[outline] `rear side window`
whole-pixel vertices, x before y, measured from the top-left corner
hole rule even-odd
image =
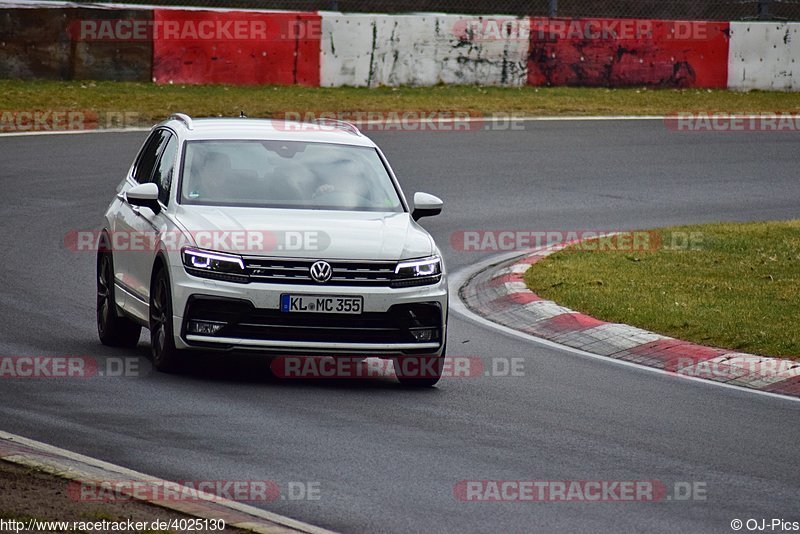
[[[167,130],[161,129],[153,132],[140,153],[133,172],[133,176],[134,180],[141,184],[150,182],[158,157],[163,150],[171,135]]]
[[[171,134],[167,134],[166,143],[152,177],[152,181],[158,185],[159,189],[159,199],[164,205],[168,204],[169,195],[175,166],[178,146],[177,137]]]

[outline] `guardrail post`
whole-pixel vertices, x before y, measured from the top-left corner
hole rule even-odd
[[[771,20],[770,7],[773,0],[758,0],[758,20]]]
[[[549,17],[553,18],[557,17],[558,11],[558,0],[549,0]]]

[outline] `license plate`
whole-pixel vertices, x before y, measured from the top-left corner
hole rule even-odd
[[[281,294],[281,311],[289,313],[317,313],[340,314],[361,314],[363,309],[363,297],[339,296],[299,295]]]

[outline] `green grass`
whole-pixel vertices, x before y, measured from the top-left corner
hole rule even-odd
[[[669,228],[657,231],[662,243],[668,245],[673,242],[672,237],[697,231],[694,249],[675,250],[664,246],[641,252],[591,251],[568,248],[535,264],[525,275],[526,284],[538,295],[606,321],[625,323],[666,335],[706,345],[771,356],[794,358],[800,357],[800,302],[800,220],[781,222],[727,223]]]
[[[97,112],[135,112],[140,124],[151,124],[166,117],[171,112],[182,111],[195,116],[234,116],[244,109],[250,117],[280,117],[287,112],[421,111],[466,111],[483,114],[506,113],[522,116],[593,115],[659,115],[680,112],[717,112],[740,113],[775,112],[800,112],[800,96],[791,93],[771,92],[738,92],[702,90],[668,90],[581,88],[508,88],[465,86],[438,86],[426,88],[312,88],[292,86],[260,86],[256,87],[165,85],[129,82],[73,82],[0,80],[0,110],[91,110]]]

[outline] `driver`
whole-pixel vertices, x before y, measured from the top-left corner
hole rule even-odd
[[[232,169],[231,161],[228,155],[220,152],[210,152],[205,158],[204,164],[195,175],[192,188],[188,195],[190,199],[218,200],[224,198],[226,193],[226,183],[231,175]]]

